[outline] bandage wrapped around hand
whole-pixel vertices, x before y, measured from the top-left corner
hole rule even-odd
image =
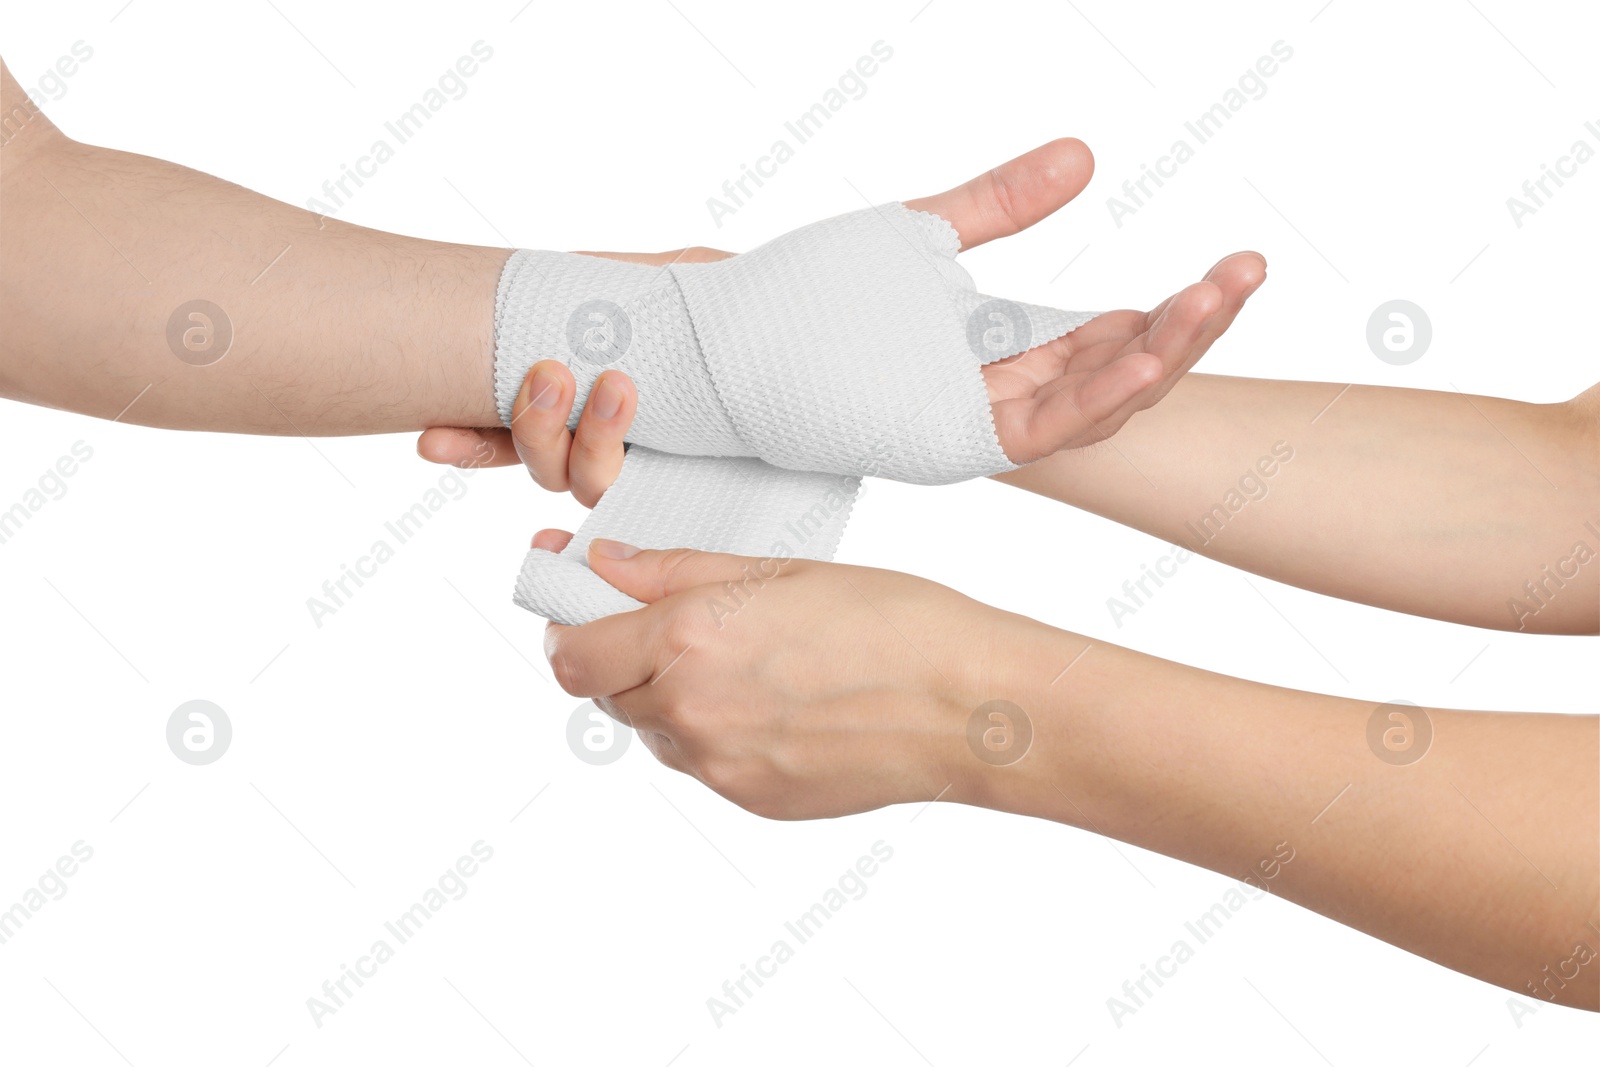
[[[955,258],[960,239],[946,220],[893,202],[810,224],[727,261],[654,267],[566,253],[518,250],[504,267],[497,294],[495,376],[499,415],[509,426],[521,382],[534,362],[554,357],[568,364],[577,382],[573,426],[595,379],[607,368],[628,373],[640,397],[623,470],[563,552],[529,551],[516,587],[515,602],[557,622],[576,624],[641,606],[588,570],[587,543],[600,536],[647,548],[687,547],[768,558],[831,559],[865,474],[922,484],[943,484],[1014,469],[998,439],[980,367],[1057,339],[1094,316],[983,296]]]

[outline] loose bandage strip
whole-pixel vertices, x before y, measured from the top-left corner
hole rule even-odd
[[[946,220],[893,202],[810,224],[727,261],[653,267],[576,254],[520,250],[507,261],[497,291],[495,377],[499,415],[509,427],[520,386],[532,363],[553,357],[569,365],[577,384],[572,427],[599,373],[614,368],[631,376],[640,396],[621,473],[563,552],[529,551],[516,586],[514,602],[558,623],[578,624],[642,606],[595,575],[585,563],[589,541],[604,537],[646,548],[684,547],[776,559],[831,559],[864,475],[923,484],[943,484],[1015,469],[998,440],[980,366],[1053,341],[1095,316],[983,296],[956,260],[960,238]]]

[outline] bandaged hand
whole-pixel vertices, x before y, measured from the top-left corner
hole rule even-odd
[[[608,372],[628,373],[638,389],[626,438],[634,446],[608,495],[563,553],[529,552],[516,588],[516,602],[554,621],[576,624],[640,606],[589,571],[585,548],[596,538],[742,554],[831,559],[865,474],[924,484],[941,484],[1007,471],[1070,444],[1101,438],[1154,398],[1203,351],[1227,298],[1220,285],[1202,281],[1150,315],[1130,341],[1124,334],[1141,316],[1114,316],[1083,340],[1091,367],[1050,346],[1097,316],[983,295],[955,257],[969,243],[947,217],[919,206],[888,202],[799,228],[735,259],[656,266],[568,253],[519,251],[503,267],[495,306],[495,394],[500,418],[511,427],[553,396],[548,381],[536,389],[528,374],[547,352],[561,355],[576,410],[596,391],[595,417],[621,420],[625,386]],[[978,179],[1014,233],[1059,204],[1061,192],[1039,198],[1019,217],[1019,177]],[[1086,181],[1089,161],[1081,146],[1061,142],[1030,155],[1076,159],[1081,165],[1067,196]],[[1259,257],[1248,257],[1233,274],[1259,274]],[[1026,158],[1013,168],[1037,178]],[[582,424],[582,415],[569,417],[568,433]]]
[[[1114,433],[1132,414],[1156,402],[1228,327],[1246,299],[1264,279],[1264,261],[1252,252],[1225,257],[1205,278],[1147,312],[1112,311],[1015,358],[987,363],[980,371],[1004,461],[1020,465],[1060,450],[1091,444]],[[511,431],[434,429],[422,435],[418,452],[436,462],[484,464],[526,463],[538,484],[555,491],[572,491],[581,502],[592,507],[621,470],[623,448],[638,402],[638,390],[623,371],[602,365],[590,368],[582,387],[568,368],[571,355],[558,351],[564,358],[535,362],[512,403]],[[1064,140],[1050,143],[942,195],[905,202],[908,209],[940,216],[951,224],[963,250],[1026,229],[1081,192],[1092,171],[1092,158],[1080,141]],[[649,255],[598,253],[607,258],[654,266],[705,263],[730,256],[715,249],[693,248]],[[981,318],[986,342],[1004,337],[1012,325],[991,312]],[[863,366],[870,364],[872,353],[860,355]]]

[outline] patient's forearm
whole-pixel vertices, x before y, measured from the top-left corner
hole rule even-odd
[[[493,299],[507,250],[446,244],[393,235],[325,219],[213,177],[164,161],[71,142],[44,123],[0,147],[0,216],[5,219],[0,251],[0,395],[112,419],[156,426],[273,434],[347,434],[413,430],[435,425],[487,426],[497,423],[492,396]],[[197,308],[193,318],[183,306],[201,299],[221,309]],[[8,106],[16,85],[7,78]]]
[[[1160,404],[1135,416],[1113,439],[1088,449],[1064,452],[998,478],[1141,529],[1179,546],[1272,578],[1345,599],[1478,626],[1549,633],[1594,633],[1600,626],[1600,396],[1596,389],[1566,404],[1541,405],[1447,392],[1189,375]]]

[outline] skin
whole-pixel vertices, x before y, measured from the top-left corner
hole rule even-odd
[[[1124,410],[1100,424],[1117,428],[1116,438],[1073,449],[1057,449],[995,479],[1100,514],[1179,546],[1269,578],[1344,599],[1467,625],[1535,633],[1582,634],[1600,629],[1600,562],[1582,563],[1574,547],[1600,553],[1600,384],[1563,403],[1537,404],[1461,393],[1169,373],[1156,388],[1161,404]],[[986,377],[998,424],[1011,401],[1066,368],[1112,368],[1148,350],[1170,367],[1199,358],[1226,329],[1264,278],[1264,260],[1243,252],[1220,261],[1201,283],[1148,313],[1122,311],[1103,314],[1058,342],[997,365]],[[566,369],[554,360],[535,365],[523,387],[511,431],[430,430],[418,441],[421,455],[440,463],[524,461],[537,483],[593,506],[620,471],[632,397],[599,419],[587,405],[575,434],[566,430],[574,389]],[[1014,232],[1058,209],[1084,188],[1092,160],[1048,145],[945,194],[908,204],[951,218],[966,248]],[[625,374],[610,370],[611,389],[626,390]],[[1293,458],[1273,455],[1280,442]]]
[[[30,104],[8,71],[0,70],[0,215],[6,220],[0,258],[0,396],[150,426],[270,434],[346,434],[411,430],[441,422],[492,424],[492,299],[507,250],[438,243],[389,234],[327,219],[176,164],[71,141]],[[234,327],[231,351],[207,367],[177,359],[167,341],[167,322],[179,305],[199,297],[220,306]]]
[[[1600,385],[1564,403],[1538,404],[1449,392],[1194,375],[1176,384],[1160,406],[1131,421],[1106,448],[1057,454],[997,479],[1100,514],[1225,563],[1327,595],[1466,625],[1533,633],[1592,634],[1600,630],[1600,559],[1582,563],[1576,545],[1600,553]],[[1264,493],[1219,527],[1199,523],[1278,441],[1286,443],[1294,457],[1260,485]],[[1204,450],[1182,446],[1203,439]]]
[[[802,561],[755,560],[678,550],[653,553],[597,541],[588,554],[595,572],[649,606],[580,627],[550,626],[545,645],[558,681],[637,729],[655,756],[751,811],[778,819],[834,817],[899,802],[956,801],[1044,818],[1099,832],[1236,877],[1437,962],[1529,996],[1600,1011],[1600,766],[1600,717],[1423,709],[1433,734],[1421,759],[1400,765],[1377,758],[1367,728],[1415,730],[1416,713],[1228,678],[1047,627],[904,574]],[[1188,375],[1101,446],[1055,452],[997,479],[1099,513],[1224,562],[1334,596],[1469,625],[1573,635],[1600,631],[1600,564],[1591,559],[1560,579],[1577,543],[1600,552],[1600,386],[1563,403],[1535,404],[1452,393]],[[418,444],[423,456],[447,463],[489,445],[505,463],[514,449],[541,485],[595,502],[619,471],[630,408],[565,432],[573,390],[554,362],[536,367],[517,404],[543,399],[507,432],[429,431]],[[1083,187],[1076,177],[1030,181],[1025,157],[923,206],[953,220],[967,247],[1046,215]],[[1034,727],[1025,756],[1003,768],[977,758],[965,739],[974,708],[998,697],[1018,704]],[[1127,345],[1150,347],[1151,318],[1126,311],[1098,318],[1069,337],[1061,358],[1102,365]],[[1190,344],[1209,348],[1260,281],[1252,257],[1230,257],[1211,272],[1223,305]],[[1247,476],[1241,505],[1207,528],[1201,522]],[[543,530],[534,546],[560,552],[571,535]],[[1030,352],[1005,370],[1029,374]]]
[[[0,210],[7,223],[0,249],[0,396],[151,426],[271,434],[336,435],[498,425],[492,388],[494,295],[509,250],[433,242],[371,230],[316,215],[176,164],[73,142],[30,103],[8,71],[0,70]],[[1022,354],[1028,365],[985,369],[1003,446],[1018,462],[1102,440],[1159,397],[1198,359],[1238,288],[1258,285],[1265,272],[1260,257],[1245,253],[1226,279],[1196,282],[1148,314],[1128,312],[1129,325],[1087,361],[1067,339]],[[559,482],[592,504],[615,474],[622,450],[604,447],[607,432],[631,421],[638,396],[625,375],[610,371],[599,381],[570,450],[578,455],[580,475]],[[177,357],[169,341],[168,324],[181,305],[198,298],[220,306],[234,338],[226,354],[202,367]],[[1093,168],[1082,142],[1062,139],[997,170],[1024,184],[1082,188]],[[571,408],[572,379],[563,366],[547,360],[533,370],[537,385],[519,408],[540,431],[538,456],[556,433],[549,412]],[[509,436],[445,431],[455,463],[517,462]],[[987,209],[965,187],[911,204],[971,213]],[[988,239],[1020,230],[1055,208],[984,220]],[[713,249],[616,257],[654,263],[721,258]],[[554,485],[559,475],[534,460],[542,477]]]
[[[1433,737],[1421,758],[1405,766],[1383,761],[1367,743],[1367,728],[1378,705],[1253,683],[1150,657],[980,604],[932,582],[887,571],[805,561],[760,560],[685,550],[643,551],[603,540],[590,547],[595,572],[648,606],[577,627],[549,626],[545,647],[559,684],[634,727],[656,757],[752,812],[774,819],[832,818],[899,802],[959,802],[1062,822],[1170,855],[1250,883],[1446,966],[1529,996],[1596,1010],[1600,1000],[1600,932],[1600,717],[1425,709]],[[997,698],[1012,701],[1032,723],[1032,741],[1019,760],[1001,767],[977,757],[966,736],[975,708]],[[546,530],[534,544],[559,550],[570,535]]]
[[[811,563],[746,560],[683,551],[637,553],[604,541],[590,551],[597,572],[650,606],[578,628],[551,627],[546,647],[561,684],[635,725],[658,757],[748,808],[774,818],[813,818],[938,797],[1080,825],[1257,883],[1393,943],[1517,991],[1596,1008],[1596,965],[1563,978],[1576,942],[1597,944],[1596,720],[1427,709],[1435,734],[1424,759],[1400,768],[1375,758],[1364,737],[1373,705],[1230,680],[1052,629],[903,574]],[[0,72],[0,211],[8,223],[0,254],[0,393],[16,399],[158,426],[265,433],[341,434],[491,424],[492,296],[507,250],[418,241],[321,218],[168,162],[73,143],[26,102],[8,71]],[[1441,617],[1486,612],[1481,588],[1430,600],[1422,587],[1387,593],[1383,554],[1453,550],[1436,568],[1448,579],[1491,561],[1487,549],[1452,544],[1438,517],[1448,488],[1481,503],[1507,470],[1494,440],[1515,441],[1550,489],[1517,485],[1512,515],[1489,531],[1527,560],[1549,560],[1549,532],[1596,501],[1594,396],[1544,408],[1483,400],[1496,439],[1435,400],[1410,438],[1378,397],[1351,390],[1324,448],[1304,451],[1271,500],[1235,521],[1207,552],[1303,582],[1345,581],[1349,595]],[[1167,394],[1157,413],[1173,408],[1184,373],[1226,328],[1265,275],[1261,257],[1242,252],[1150,312],[1111,312],[1056,342],[984,371],[1002,443],[1017,462],[1040,461],[1012,478],[1025,487],[1160,531],[1200,515],[1276,435],[1291,439],[1277,414],[1315,395],[1201,385],[1167,423],[1141,413],[1132,452],[1092,447]],[[571,377],[549,360],[525,382],[516,432],[430,429],[418,450],[441,462],[527,462],[538,482],[593,503],[615,476],[637,396],[624,375],[608,371],[570,436]],[[951,219],[968,248],[1031,226],[1082,190],[1093,164],[1081,142],[1056,141],[940,196],[907,203]],[[1385,477],[1405,479],[1412,518],[1391,515],[1363,550],[1317,539],[1318,522],[1281,503],[1294,484],[1357,490]],[[200,296],[222,306],[236,333],[227,356],[205,368],[174,359],[165,325],[176,306]],[[973,708],[996,697],[1016,702],[1035,727],[1027,753],[1004,768],[975,757],[965,738]],[[1592,633],[1593,571],[1537,615],[1537,626]],[[1391,454],[1455,457],[1457,482],[1442,459],[1418,474],[1359,451],[1376,424],[1402,438]],[[1216,433],[1216,404],[1247,420],[1246,429],[1197,457],[1187,443]],[[1316,558],[1298,567],[1269,547],[1299,532]],[[655,263],[726,256],[713,249],[622,257]],[[1297,857],[1267,875],[1262,858],[1288,843]],[[1132,488],[1125,460],[1164,490]],[[569,535],[546,531],[535,543],[559,549]]]
[[[1229,326],[1266,277],[1266,260],[1255,252],[1239,252],[1220,260],[1202,279],[1147,311],[1124,310],[1105,313],[1057,341],[982,369],[1000,441],[1012,462],[1029,463],[1060,451],[1098,444],[1163,398]],[[620,370],[602,373],[574,431],[568,429],[575,392],[573,377],[562,362],[551,358],[532,366],[514,405],[511,429],[433,428],[419,437],[418,453],[431,461],[449,464],[502,465],[522,462],[542,488],[569,492],[591,508],[621,469],[624,439],[638,402],[631,381]],[[1082,141],[1063,139],[1047,144],[939,195],[905,201],[908,207],[941,215],[957,229],[963,251],[1021,232],[1054,213],[1084,190],[1093,174],[1093,157]],[[590,253],[658,265],[675,260],[706,262],[730,257],[732,253],[704,247],[659,254]]]

